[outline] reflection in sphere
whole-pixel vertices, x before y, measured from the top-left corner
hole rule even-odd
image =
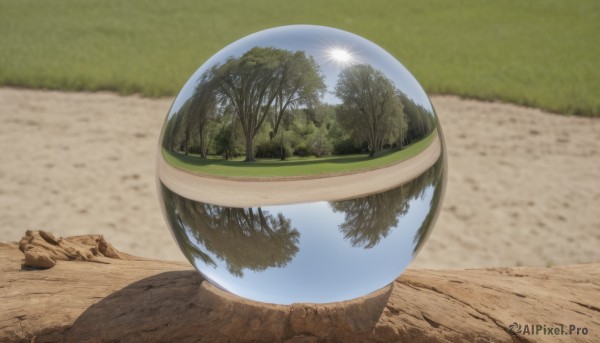
[[[169,111],[161,133],[157,167],[159,190],[165,216],[173,235],[185,256],[208,281],[230,292],[253,300],[282,304],[301,302],[323,303],[347,300],[365,295],[389,284],[406,268],[426,240],[438,214],[445,187],[446,160],[443,137],[435,111],[418,82],[397,60],[375,44],[351,33],[319,26],[286,26],[259,32],[239,40],[215,54],[196,71],[184,86]]]

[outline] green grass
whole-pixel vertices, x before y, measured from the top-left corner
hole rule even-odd
[[[479,0],[447,1],[382,1],[346,0],[324,2],[315,0],[299,1],[199,1],[195,0],[173,1],[111,0],[99,1],[77,0],[2,0],[0,4],[0,85],[71,90],[113,90],[124,94],[139,93],[148,96],[171,96],[176,94],[187,79],[200,64],[221,48],[235,40],[258,30],[280,25],[304,23],[331,26],[357,33],[384,47],[404,63],[429,93],[452,94],[473,98],[505,101],[563,113],[596,116],[600,115],[600,0],[581,0],[483,1]]]
[[[315,176],[327,174],[344,173],[379,168],[397,163],[417,155],[430,145],[437,133],[435,130],[434,132],[422,140],[399,151],[384,152],[371,158],[363,154],[323,157],[319,158],[311,157],[293,157],[285,161],[277,159],[263,159],[250,163],[239,160],[228,161],[214,158],[203,159],[198,156],[178,154],[163,149],[163,156],[166,161],[177,168],[194,173],[225,177],[262,178]]]

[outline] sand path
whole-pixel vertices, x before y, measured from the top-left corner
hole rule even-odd
[[[437,226],[415,262],[414,266],[455,268],[512,265],[547,265],[600,261],[600,131],[600,120],[556,115],[511,105],[464,100],[445,97],[431,97],[441,119],[449,155],[449,179],[445,201]],[[137,97],[123,97],[107,93],[68,93],[0,88],[0,236],[2,241],[17,240],[26,229],[46,229],[64,236],[89,233],[102,233],[120,249],[137,255],[165,259],[183,259],[167,229],[158,204],[154,174],[156,148],[160,129],[172,99],[144,99]]]

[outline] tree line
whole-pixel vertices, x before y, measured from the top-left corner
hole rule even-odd
[[[317,157],[333,154],[337,155],[364,152],[372,156],[384,149],[400,149],[427,136],[435,127],[433,114],[396,88],[393,82],[380,71],[367,64],[356,64],[345,67],[340,73],[334,91],[341,103],[335,105],[324,103],[322,99],[327,90],[323,75],[314,59],[301,51],[291,51],[269,47],[255,47],[239,57],[230,57],[223,63],[214,66],[201,75],[189,100],[170,117],[164,130],[163,147],[170,151],[185,154],[197,154],[204,159],[209,155],[219,155],[227,159],[244,156],[246,161],[254,161],[256,157],[284,159],[292,155],[303,156],[313,155]]]

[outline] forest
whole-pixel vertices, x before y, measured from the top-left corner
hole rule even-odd
[[[334,89],[327,89],[324,76],[314,58],[301,51],[291,51],[269,47],[254,47],[239,57],[231,57],[203,73],[197,82],[192,96],[170,116],[164,129],[162,146],[168,153],[215,159],[230,160],[243,158],[248,162],[264,159],[286,159],[293,156],[298,158],[311,156],[318,157],[332,155],[365,154],[374,157],[385,151],[397,151],[428,136],[435,128],[434,114],[402,92],[380,71],[367,64],[352,64],[344,67],[339,74]],[[339,102],[333,104],[322,101],[326,92],[333,93]]]

